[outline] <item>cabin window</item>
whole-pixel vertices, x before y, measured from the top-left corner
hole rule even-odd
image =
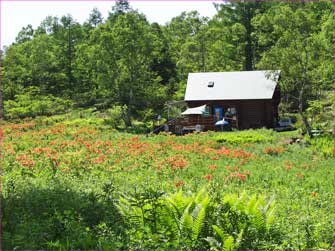
[[[230,107],[226,109],[225,118],[230,121],[236,121],[237,119],[237,111],[235,107]]]
[[[208,87],[212,88],[213,86],[214,88],[214,83],[215,82],[212,81],[208,82]]]
[[[227,115],[236,115],[237,113],[236,108],[234,107],[231,107],[227,108],[226,116]]]

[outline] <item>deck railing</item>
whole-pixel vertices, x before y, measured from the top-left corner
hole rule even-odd
[[[183,134],[183,130],[188,128],[195,128],[196,125],[200,125],[204,131],[211,130],[215,130],[215,116],[211,115],[205,116],[194,116],[190,115],[192,116],[187,116],[175,118],[168,121],[164,124],[156,128],[151,132],[154,133],[161,131],[167,124],[169,128],[169,131],[179,134]],[[238,120],[226,117],[224,118],[230,123],[233,128],[237,128],[237,121]]]

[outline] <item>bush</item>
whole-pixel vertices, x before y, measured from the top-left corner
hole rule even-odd
[[[268,130],[260,130],[256,131],[252,130],[249,130],[245,131],[236,132],[226,133],[228,132],[222,133],[216,137],[215,138],[216,141],[231,144],[255,143],[269,142],[274,140],[273,132],[272,132]]]
[[[124,127],[125,125],[123,118],[123,116],[122,107],[117,105],[118,106],[113,106],[113,108],[106,110],[106,118],[104,119],[104,123],[107,125],[111,126],[113,128]]]
[[[276,248],[280,243],[281,237],[279,232],[274,225],[275,215],[275,207],[273,201],[266,202],[263,197],[259,197],[255,196],[249,197],[244,193],[240,196],[229,194],[225,194],[222,198],[217,201],[211,198],[203,188],[196,194],[186,194],[180,191],[174,194],[164,196],[164,193],[149,191],[140,194],[128,195],[120,198],[118,207],[125,221],[130,228],[128,231],[130,238],[128,248],[133,249],[218,249],[231,250],[240,248],[247,249],[253,248],[256,249]],[[156,247],[155,239],[166,240]]]
[[[330,158],[334,156],[334,138],[333,134],[323,134],[325,135],[318,136],[311,139],[312,138],[308,138],[307,141],[308,142],[311,144],[311,148],[312,148],[314,152],[319,153],[323,156],[327,158]]]
[[[39,88],[35,87],[29,87],[24,94],[19,94],[15,96],[15,100],[9,100],[4,102],[4,117],[7,119],[15,119],[20,118],[41,116],[45,115],[49,116],[66,112],[68,109],[72,107],[72,101],[66,100],[50,95],[45,95],[47,96],[41,94]]]

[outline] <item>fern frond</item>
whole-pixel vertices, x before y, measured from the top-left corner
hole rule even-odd
[[[275,215],[275,207],[272,207],[267,213],[266,224],[265,222],[267,231],[269,231],[271,228],[272,227]]]
[[[212,225],[212,227],[214,231],[220,238],[222,243],[224,243],[225,240],[228,235],[225,233],[223,229],[215,225]]]
[[[234,239],[233,237],[229,235],[226,239],[223,244],[223,250],[234,250]]]

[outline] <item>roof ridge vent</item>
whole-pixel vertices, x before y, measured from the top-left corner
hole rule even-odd
[[[214,81],[209,81],[208,83],[208,87],[212,88],[213,86],[214,88]]]

